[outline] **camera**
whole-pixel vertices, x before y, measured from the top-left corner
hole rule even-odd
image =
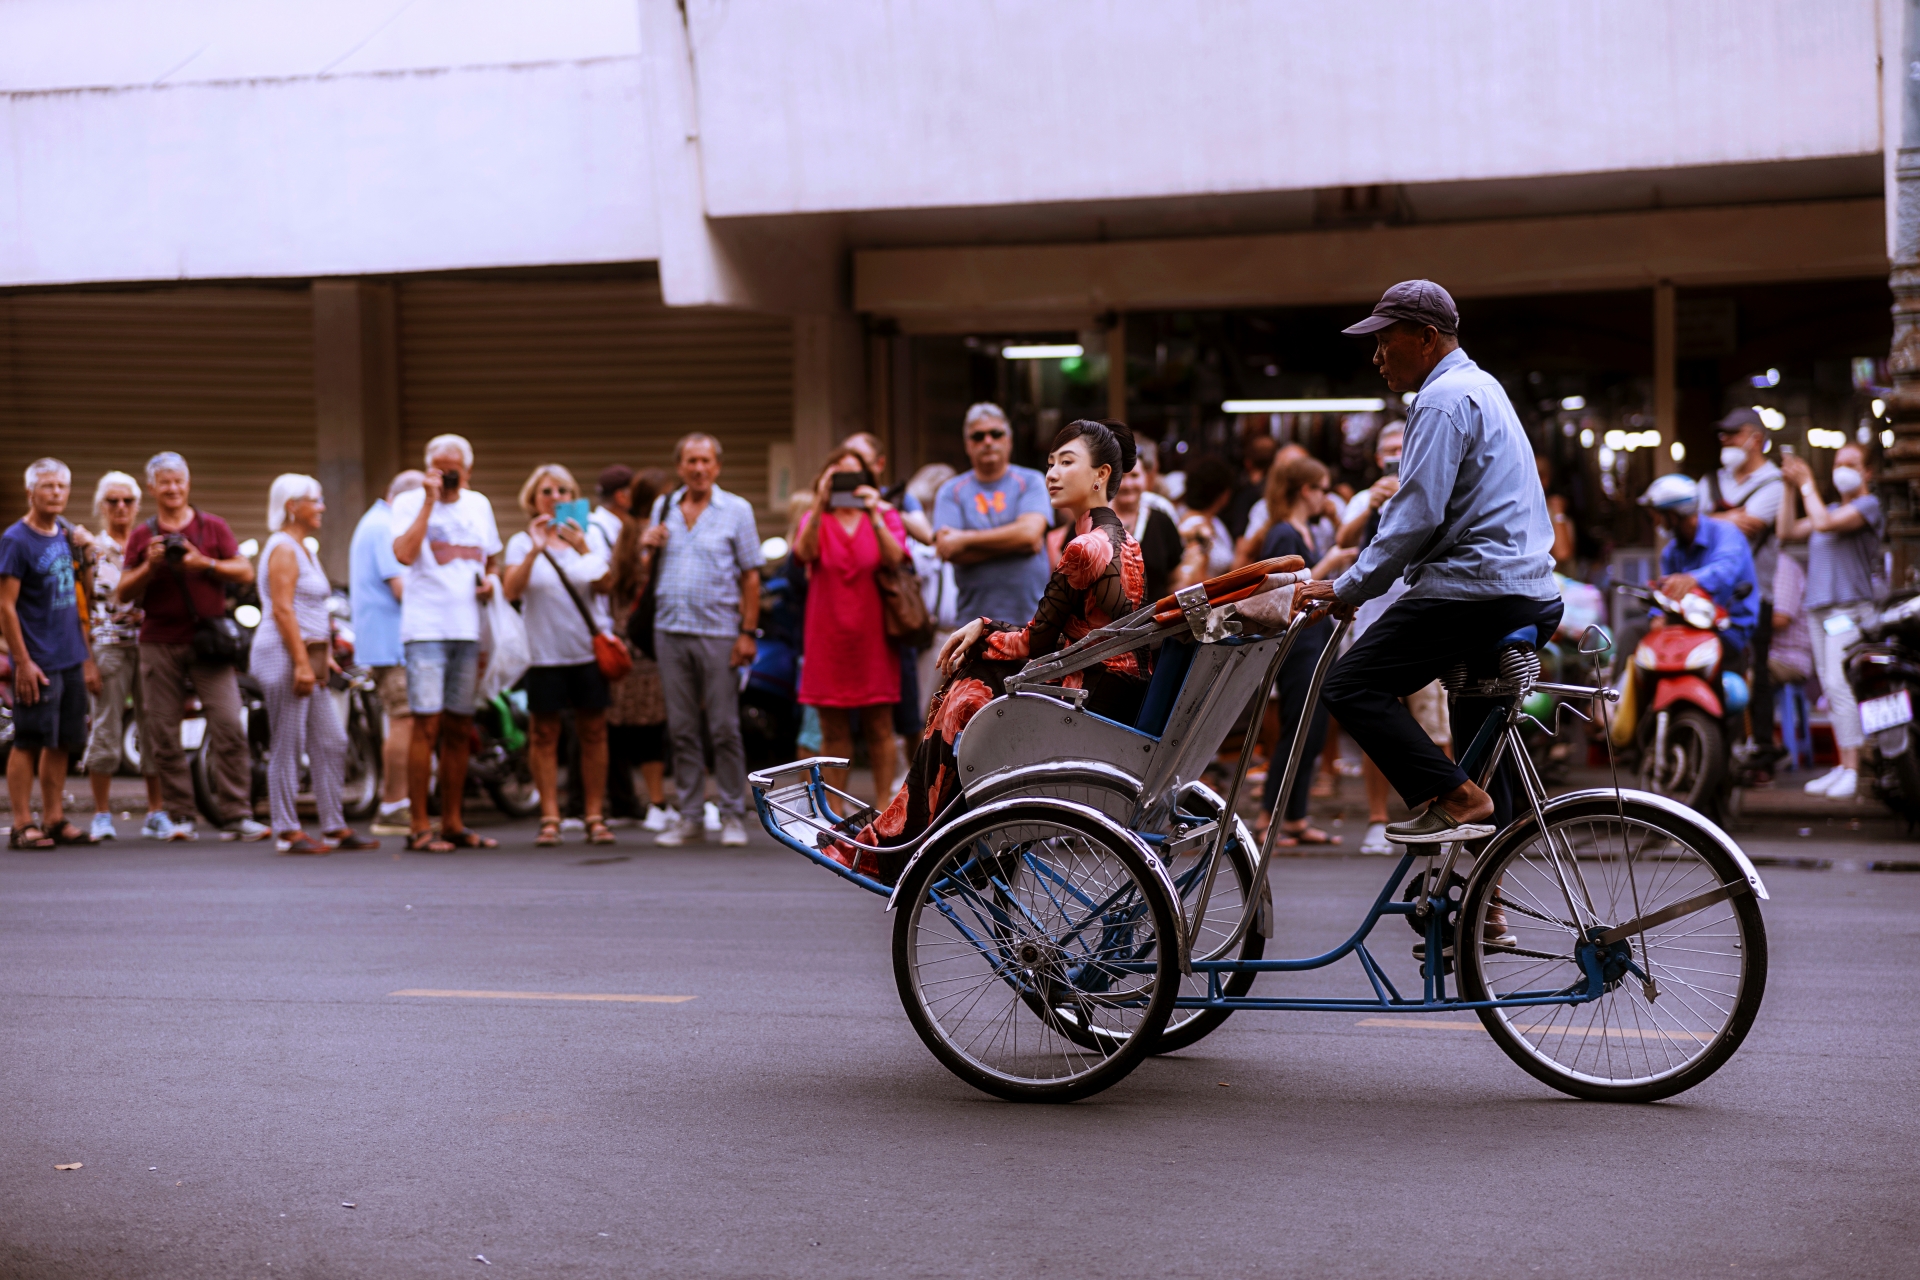
[[[459,491],[461,480],[461,474],[456,470],[443,471],[441,476],[442,492],[446,495],[454,495]]]
[[[164,549],[163,555],[166,561],[177,564],[183,561],[187,555],[188,545],[186,538],[178,533],[166,533],[161,536]]]

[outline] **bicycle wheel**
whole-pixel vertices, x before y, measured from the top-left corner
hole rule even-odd
[[[1203,920],[1195,930],[1191,952],[1196,959],[1211,955],[1238,925],[1253,878],[1253,862],[1247,848],[1250,837],[1236,819],[1236,837],[1228,842],[1225,862],[1216,878]],[[1174,1053],[1189,1047],[1222,1025],[1233,1010],[1175,1008],[1149,1052],[1156,1054]],[[1168,862],[1168,870],[1181,894],[1183,910],[1189,910],[1205,879],[1209,860],[1205,850]],[[1256,921],[1238,947],[1237,959],[1256,960],[1263,956],[1265,940]],[[1209,989],[1206,973],[1193,973],[1180,976],[1181,998],[1205,998]],[[1244,971],[1227,974],[1221,986],[1225,996],[1245,996],[1257,975]]]
[[[1766,980],[1767,946],[1760,910],[1742,868],[1699,824],[1644,800],[1605,796],[1575,802],[1550,814],[1546,840],[1530,820],[1501,833],[1475,868],[1460,910],[1460,992],[1471,1001],[1588,990],[1587,962],[1602,969],[1605,994],[1592,1002],[1482,1009],[1480,1019],[1505,1053],[1536,1078],[1568,1094],[1594,1100],[1653,1101],[1690,1089],[1722,1066],[1742,1042],[1759,1008]],[[1678,907],[1675,917],[1619,940],[1587,942],[1571,915],[1548,842],[1555,844],[1589,935]]]
[[[978,1089],[1014,1101],[1074,1101],[1120,1081],[1148,1052],[1166,1022],[1178,987],[1174,905],[1142,855],[1090,816],[1040,804],[1019,804],[964,821],[920,860],[902,887],[892,941],[896,981],[906,1012],[922,1040],[947,1069]]]

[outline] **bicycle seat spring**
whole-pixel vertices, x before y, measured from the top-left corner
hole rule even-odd
[[[1528,693],[1543,671],[1537,652],[1530,647],[1513,645],[1501,651],[1499,675],[1496,679],[1473,679],[1465,660],[1457,662],[1441,677],[1443,685],[1452,695],[1493,696]]]
[[[1538,653],[1533,647],[1514,645],[1506,648],[1501,655],[1501,678],[1503,682],[1512,682],[1518,685],[1518,692],[1523,694],[1530,691],[1541,675],[1542,666]]]

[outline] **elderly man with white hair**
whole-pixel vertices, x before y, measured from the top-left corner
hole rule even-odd
[[[62,518],[70,490],[70,469],[56,459],[42,458],[26,469],[25,483],[30,505],[28,515],[0,534],[0,626],[13,660],[15,685],[14,744],[8,763],[7,778],[13,817],[9,843],[13,849],[42,849],[60,845],[88,845],[94,841],[64,817],[63,805],[68,759],[85,746],[88,695],[101,686],[77,604],[75,554],[90,551],[90,539]],[[37,824],[31,816],[32,786],[37,774],[41,784],[42,816]]]
[[[111,810],[111,780],[122,762],[127,707],[130,701],[136,723],[146,717],[143,686],[139,678],[139,634],[143,617],[139,606],[117,600],[116,593],[124,568],[124,548],[139,517],[141,493],[138,481],[126,472],[108,471],[96,483],[93,509],[99,528],[93,539],[95,556],[89,595],[91,646],[101,679],[101,689],[95,696],[86,752],[80,770],[88,775],[96,807],[89,834],[97,841],[117,838]],[[141,762],[149,800],[144,834],[160,837],[170,826],[152,754],[144,753]]]
[[[474,454],[468,440],[449,433],[427,442],[423,487],[395,496],[390,514],[394,558],[408,569],[402,582],[400,635],[405,653],[407,695],[414,722],[409,756],[410,852],[446,853],[458,848],[493,848],[498,843],[465,827],[462,809],[478,674],[481,603],[492,596],[487,567],[503,550],[490,502],[470,487]],[[440,752],[441,831],[432,832],[427,804],[435,742]]]
[[[141,724],[143,750],[152,755],[170,817],[167,826],[150,823],[146,833],[162,839],[193,840],[195,795],[180,735],[188,680],[204,708],[215,823],[232,839],[264,840],[271,830],[252,817],[251,766],[234,666],[240,653],[225,651],[201,623],[225,615],[228,587],[252,583],[254,566],[244,557],[226,520],[190,506],[191,480],[188,465],[178,452],[157,453],[147,464],[146,477],[158,514],[133,528],[128,538],[117,599],[144,606],[139,648],[146,714]]]

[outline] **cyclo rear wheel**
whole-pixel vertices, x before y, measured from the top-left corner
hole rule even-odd
[[[893,941],[895,978],[907,1015],[926,1046],[956,1076],[985,1092],[1013,1101],[1073,1102],[1116,1084],[1152,1051],[1179,991],[1175,906],[1155,871],[1133,842],[1116,837],[1094,814],[1060,802],[1033,801],[997,808],[960,822],[911,867],[900,889]]]
[[[1253,878],[1253,860],[1247,848],[1251,839],[1238,819],[1234,820],[1236,831],[1225,852],[1226,861],[1217,875],[1205,914],[1193,933],[1192,953],[1196,960],[1213,952],[1239,922]],[[1175,1008],[1150,1052],[1163,1055],[1186,1049],[1220,1027],[1234,1011],[1222,1009]],[[1183,910],[1198,893],[1206,875],[1207,859],[1204,851],[1189,858],[1171,860],[1167,868],[1182,896]],[[1236,959],[1259,960],[1264,954],[1265,939],[1256,920],[1238,946]],[[1251,971],[1236,971],[1223,976],[1221,992],[1228,997],[1245,996],[1257,975]],[[1201,972],[1181,976],[1181,997],[1204,998],[1208,991],[1207,974]]]
[[[1576,951],[1581,941],[1547,843],[1554,840],[1577,900],[1588,900],[1602,927],[1610,928],[1734,886],[1732,893],[1596,952],[1606,974],[1605,995],[1589,1003],[1480,1009],[1479,1018],[1505,1053],[1537,1079],[1570,1095],[1595,1100],[1646,1102],[1671,1096],[1699,1084],[1726,1062],[1741,1044],[1761,1004],[1767,971],[1767,943],[1759,908],[1742,868],[1700,823],[1642,799],[1607,795],[1578,800],[1548,814],[1547,840],[1529,818],[1498,836],[1474,868],[1460,910],[1457,948],[1462,996],[1475,1001],[1587,987]],[[1513,944],[1489,943],[1487,922],[1502,913]]]

